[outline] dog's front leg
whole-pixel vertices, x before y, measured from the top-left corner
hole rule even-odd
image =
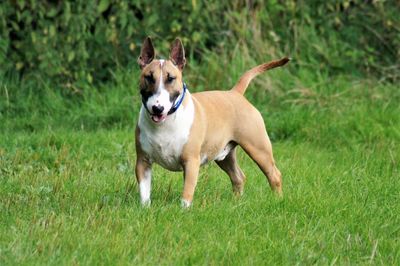
[[[137,180],[139,187],[141,202],[143,206],[148,206],[151,204],[151,200],[150,196],[151,192],[151,163],[150,163],[146,160],[145,159],[138,156],[136,164],[136,167],[135,171]]]
[[[195,189],[197,182],[200,165],[200,159],[198,158],[190,158],[185,161],[183,167],[184,165],[184,185],[182,197],[182,207],[187,208],[191,206]]]

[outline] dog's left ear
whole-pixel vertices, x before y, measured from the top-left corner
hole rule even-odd
[[[185,53],[184,50],[183,45],[180,39],[178,37],[173,43],[171,47],[170,56],[170,60],[182,71],[186,63]]]

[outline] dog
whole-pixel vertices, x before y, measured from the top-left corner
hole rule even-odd
[[[172,43],[168,60],[155,59],[155,51],[151,40],[148,36],[143,43],[138,61],[141,71],[139,85],[142,103],[136,128],[135,137],[137,159],[135,170],[142,205],[147,206],[151,204],[151,180],[152,176],[151,167],[154,162],[171,171],[184,171],[184,185],[181,202],[183,207],[191,207],[197,181],[200,166],[210,161],[214,161],[230,178],[234,194],[242,194],[246,177],[238,165],[236,155],[236,149],[238,145],[252,158],[265,175],[272,189],[282,196],[282,183],[281,174],[275,164],[270,140],[267,134],[263,119],[259,111],[243,96],[250,81],[259,74],[273,68],[285,65],[290,60],[286,58],[257,66],[246,72],[232,89],[228,91],[208,91],[191,94],[183,81],[182,74],[186,61],[183,43],[178,38]]]

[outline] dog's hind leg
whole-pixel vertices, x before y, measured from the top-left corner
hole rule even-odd
[[[265,133],[257,138],[253,138],[247,139],[245,143],[240,144],[245,151],[257,164],[267,178],[272,190],[276,191],[280,195],[282,195],[282,181],[281,174],[278,168],[276,167],[275,162],[273,157],[272,146],[267,134]]]
[[[243,193],[244,184],[246,178],[244,174],[237,163],[236,156],[236,147],[234,147],[223,160],[217,161],[216,162],[219,167],[227,173],[230,178],[232,183],[233,191],[235,194],[240,195]]]

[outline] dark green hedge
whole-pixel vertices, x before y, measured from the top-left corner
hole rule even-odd
[[[363,1],[359,0],[325,1],[200,1],[196,0],[168,1],[124,1],[120,0],[78,1],[65,1],[15,0],[0,3],[0,71],[3,76],[16,76],[24,80],[49,80],[68,89],[72,89],[81,82],[102,82],[112,79],[112,71],[119,67],[127,67],[135,63],[142,39],[149,34],[156,39],[157,49],[166,54],[169,44],[177,35],[183,39],[188,54],[192,59],[201,60],[202,52],[209,48],[220,52],[224,49],[231,49],[238,43],[245,45],[252,49],[259,49],[263,43],[274,46],[274,50],[297,58],[300,63],[317,67],[322,62],[333,71],[354,71],[394,80],[399,79],[400,35],[400,5],[398,1]]]

